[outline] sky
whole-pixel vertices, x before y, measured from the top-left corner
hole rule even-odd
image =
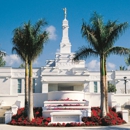
[[[67,7],[67,19],[69,22],[69,38],[72,45],[72,52],[77,52],[78,48],[84,45],[88,45],[88,42],[82,37],[81,32],[82,21],[83,19],[88,23],[90,18],[95,10],[99,14],[103,16],[104,23],[110,20],[115,21],[116,19],[119,23],[128,22],[130,26],[130,0],[0,0],[0,50],[6,51],[7,55],[5,58],[6,62],[6,66],[19,67],[22,62],[17,55],[12,53],[13,43],[12,45],[13,31],[14,29],[21,26],[26,23],[30,20],[33,26],[36,22],[40,19],[44,18],[48,24],[44,29],[50,32],[48,43],[47,42],[41,55],[36,60],[32,66],[37,67],[45,66],[47,60],[51,60],[55,58],[55,53],[58,51],[62,36],[62,23],[64,16],[63,8]],[[107,64],[108,70],[118,70],[120,66],[126,66],[124,59],[126,57],[122,56],[112,55],[107,59]],[[119,39],[115,42],[115,46],[121,46],[125,47],[130,48],[130,27],[119,37]],[[99,58],[91,57],[86,59],[86,67],[90,70],[99,70]]]

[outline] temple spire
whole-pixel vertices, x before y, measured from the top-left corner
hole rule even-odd
[[[66,19],[67,15],[67,9],[65,8],[63,8],[64,14],[64,19],[62,23],[62,39],[60,45],[60,52],[63,53],[71,53],[71,46],[68,35],[68,28],[69,30],[68,20]]]
[[[64,14],[64,19],[66,19],[67,15],[67,9],[65,8],[63,8]]]

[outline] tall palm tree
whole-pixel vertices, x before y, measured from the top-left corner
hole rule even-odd
[[[26,40],[27,42],[27,37],[25,37],[26,33],[25,35],[25,30],[23,28],[19,27],[18,29],[17,27],[14,31],[14,35],[12,40],[13,44],[12,52],[14,52],[21,58],[24,63],[25,61],[25,106],[24,104],[25,108],[25,115],[27,115],[28,105],[28,65],[27,54],[24,52],[27,52],[27,47],[26,47],[27,45]]]
[[[122,32],[126,29],[128,25],[126,22],[121,24],[117,24],[117,21],[111,22],[113,21],[108,21],[105,25],[103,22],[103,18],[95,12],[90,19],[90,24],[87,24],[84,20],[83,22],[81,30],[82,36],[83,37],[88,41],[89,45],[88,47],[84,46],[80,47],[78,51],[76,53],[74,59],[75,61],[78,60],[85,58],[87,58],[91,56],[95,56],[100,58],[100,82],[101,98],[101,102],[100,106],[101,110],[101,117],[104,117],[108,111],[107,91],[107,78],[106,61],[107,57],[111,55],[109,54],[113,54],[124,55],[129,53],[129,49],[122,47],[116,46],[115,48],[114,45],[115,41],[116,41]]]
[[[33,109],[33,94],[32,77],[32,65],[34,60],[41,54],[44,47],[45,42],[48,40],[48,33],[45,31],[42,32],[41,30],[43,26],[44,27],[47,23],[46,24],[45,20],[39,20],[36,24],[32,26],[30,20],[29,22],[24,24],[24,25],[21,29],[23,33],[24,34],[20,37],[22,38],[18,43],[17,41],[16,47],[19,47],[18,50],[22,51],[22,52],[20,56],[23,54],[24,58],[25,64],[27,63],[29,65],[28,69],[29,67],[29,77],[28,82],[29,80],[28,93],[28,117],[30,121],[34,118]],[[22,46],[18,44],[22,44],[24,46],[22,50],[19,48]]]
[[[41,54],[44,47],[44,45],[48,39],[48,33],[45,31],[41,33],[41,27],[45,25],[46,23],[45,21],[42,20],[38,21],[33,27],[30,22],[30,20],[25,26],[26,30],[28,33],[28,48],[27,46],[28,50],[28,56],[29,72],[29,106],[28,108],[29,114],[28,116],[30,121],[34,118],[33,111],[33,92],[32,77],[32,65],[34,60]]]

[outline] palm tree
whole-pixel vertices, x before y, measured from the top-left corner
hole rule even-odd
[[[84,46],[80,47],[79,49],[76,53],[74,59],[75,61],[78,60],[85,58],[87,58],[91,56],[95,56],[100,58],[100,82],[101,98],[101,102],[100,106],[101,110],[101,117],[104,117],[108,111],[107,91],[107,77],[106,64],[106,60],[109,55],[112,54],[124,55],[129,53],[129,49],[123,47],[119,47],[119,46],[114,47],[114,44],[117,39],[122,32],[127,28],[128,24],[128,23],[117,24],[117,21],[111,22],[113,21],[109,21],[105,24],[104,25],[103,20],[102,16],[101,16],[96,13],[94,13],[90,19],[90,24],[87,24],[84,20],[83,22],[81,30],[82,34],[82,37],[86,38],[87,42],[88,40],[89,45],[88,47]]]
[[[14,52],[21,58],[24,63],[25,61],[25,111],[24,109],[25,115],[27,115],[28,105],[28,65],[27,54],[24,52],[27,52],[27,48],[26,45],[27,47],[26,40],[27,42],[27,37],[24,36],[26,36],[25,31],[23,28],[19,27],[18,29],[17,27],[14,31],[14,35],[12,40],[13,44],[12,52]]]
[[[44,47],[44,43],[48,40],[48,33],[45,31],[42,32],[41,29],[41,27],[45,26],[47,23],[46,24],[45,20],[40,20],[33,26],[32,27],[30,20],[29,22],[24,24],[24,25],[21,29],[22,31],[20,32],[24,35],[22,35],[20,40],[15,44],[17,48],[18,47],[19,47],[18,50],[20,50],[22,52],[20,56],[23,55],[25,63],[25,67],[27,70],[26,66],[26,62],[29,66],[29,78],[28,82],[29,80],[28,91],[28,117],[30,121],[34,118],[33,109],[33,94],[32,77],[32,64],[35,59],[41,54]],[[23,49],[20,49],[21,46],[24,46]],[[23,45],[20,45],[21,44]]]

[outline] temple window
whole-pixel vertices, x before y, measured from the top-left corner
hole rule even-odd
[[[94,92],[97,93],[98,91],[97,82],[94,82]]]
[[[21,83],[21,79],[18,79],[18,93],[21,93],[21,85],[22,87]]]
[[[33,79],[33,93],[35,93],[35,79]]]

